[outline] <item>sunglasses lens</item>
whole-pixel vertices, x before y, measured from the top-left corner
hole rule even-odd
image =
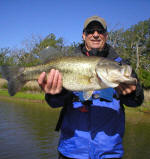
[[[100,29],[101,30],[97,30],[98,33],[101,34],[105,33],[105,31]]]
[[[86,31],[86,34],[93,34],[94,32],[94,30],[90,29]]]
[[[95,28],[91,29],[87,29],[86,32],[87,36],[89,34],[94,34],[95,31],[99,32],[97,33],[100,34],[104,34],[105,32],[105,30],[103,29],[98,29],[100,28],[94,29]]]

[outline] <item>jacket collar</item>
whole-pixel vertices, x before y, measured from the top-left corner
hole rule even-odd
[[[87,56],[89,55],[90,56],[96,56],[103,57],[107,57],[109,52],[109,46],[110,45],[106,44],[103,50],[101,51],[100,51],[96,49],[92,49],[91,51],[87,51],[87,50],[84,44],[81,44],[81,47],[80,45],[82,53]]]

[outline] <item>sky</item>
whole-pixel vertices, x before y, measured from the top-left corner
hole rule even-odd
[[[65,45],[73,44],[71,43],[75,42],[82,42],[82,33],[84,22],[89,16],[97,15],[104,18],[107,23],[108,29],[117,28],[122,28],[127,29],[132,25],[136,24],[140,21],[148,20],[150,17],[150,0],[88,0],[0,0],[0,48],[10,47],[11,48],[19,48],[23,47],[23,41],[27,39],[31,39],[33,35],[36,37],[40,36],[45,37],[51,33],[55,34],[56,38],[63,37]]]

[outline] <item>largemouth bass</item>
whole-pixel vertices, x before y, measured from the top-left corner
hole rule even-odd
[[[47,73],[52,69],[56,69],[60,71],[62,75],[63,81],[63,87],[68,90],[73,91],[84,91],[84,97],[86,100],[89,99],[92,94],[94,90],[98,90],[107,88],[112,87],[112,88],[116,87],[121,83],[132,84],[136,84],[136,79],[132,77],[131,76],[132,68],[128,65],[120,65],[116,62],[109,60],[105,58],[92,56],[90,57],[82,56],[84,57],[71,57],[67,56],[69,57],[65,57],[57,58],[57,57],[51,61],[45,64],[32,67],[21,67],[21,68],[9,66],[1,66],[1,70],[2,74],[3,77],[8,80],[8,91],[11,96],[15,95],[28,81],[37,80],[39,76],[42,72],[46,72]]]

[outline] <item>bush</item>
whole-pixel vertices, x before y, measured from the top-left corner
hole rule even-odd
[[[150,72],[147,71],[143,69],[140,69],[139,72],[139,78],[141,82],[141,83],[145,89],[149,89],[150,87]]]

